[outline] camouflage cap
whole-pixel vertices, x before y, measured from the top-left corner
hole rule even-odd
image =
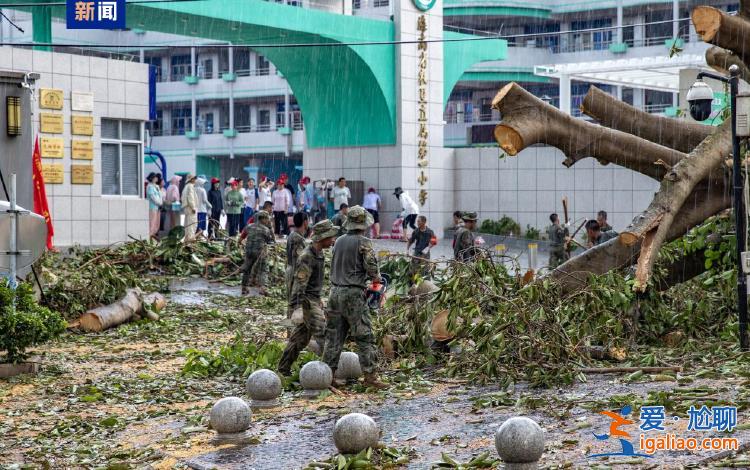
[[[373,216],[362,207],[357,205],[349,208],[346,220],[343,225],[343,229],[348,230],[367,230],[374,222]]]
[[[478,219],[477,214],[476,212],[463,212],[462,215],[462,220],[467,221],[475,221]]]
[[[270,220],[271,217],[269,213],[264,210],[259,210],[261,211],[256,212],[255,216],[256,220]]]
[[[317,242],[323,240],[327,238],[334,237],[338,235],[339,227],[334,225],[330,220],[326,219],[319,222],[315,224],[312,228],[312,241]]]

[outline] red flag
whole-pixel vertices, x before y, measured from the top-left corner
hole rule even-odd
[[[53,239],[54,231],[51,216],[49,210],[44,182],[38,136],[36,137],[33,154],[33,172],[32,176],[34,195],[34,212],[44,217],[46,222],[48,231],[47,236],[47,250],[53,250]]]

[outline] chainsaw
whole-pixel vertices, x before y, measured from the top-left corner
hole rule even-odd
[[[365,292],[365,299],[369,308],[378,311],[384,305],[386,298],[385,293],[389,283],[389,279],[387,275],[381,273],[381,281],[371,283],[367,288]]]

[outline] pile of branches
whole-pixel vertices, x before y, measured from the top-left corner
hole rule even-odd
[[[694,339],[714,345],[726,340],[729,350],[736,348],[735,290],[736,276],[732,267],[734,235],[715,236],[711,234],[725,233],[730,222],[726,217],[714,217],[682,238],[665,246],[661,253],[651,288],[644,293],[638,292],[633,271],[614,271],[598,276],[590,276],[587,287],[569,292],[552,279],[544,278],[523,286],[523,280],[489,257],[470,263],[453,263],[436,281],[440,291],[430,295],[392,301],[374,323],[379,337],[394,336],[400,339],[397,354],[435,361],[431,348],[430,321],[439,312],[448,310],[448,328],[454,336],[452,353],[444,356],[448,373],[468,377],[479,382],[493,381],[505,386],[524,380],[533,386],[547,387],[584,380],[580,369],[598,364],[601,359],[617,360],[636,359],[640,351],[664,346],[666,338],[679,338],[683,345]],[[665,290],[659,288],[662,278],[674,274],[666,272],[681,261],[697,255],[703,257],[706,272]]]
[[[128,288],[139,288],[145,292],[159,291],[166,292],[170,278],[183,277],[201,277],[230,284],[238,283],[241,276],[240,270],[244,255],[244,247],[232,240],[227,242],[199,239],[183,243],[181,230],[174,230],[160,241],[146,240],[135,240],[99,249],[88,249],[74,248],[66,254],[49,252],[38,262],[41,268],[45,292],[44,301],[46,306],[63,314],[68,318],[76,318],[86,311],[97,306],[110,304],[120,299]],[[269,247],[270,278],[274,281],[282,280],[285,263],[284,247],[274,245]]]

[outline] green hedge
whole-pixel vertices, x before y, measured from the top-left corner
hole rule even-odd
[[[23,283],[18,286],[16,291],[9,287],[7,280],[1,280],[0,285],[0,351],[5,351],[4,361],[14,363],[23,360],[26,356],[25,352],[26,348],[43,343],[60,335],[66,329],[66,323],[58,313],[40,305],[35,301],[32,288],[29,284]]]

